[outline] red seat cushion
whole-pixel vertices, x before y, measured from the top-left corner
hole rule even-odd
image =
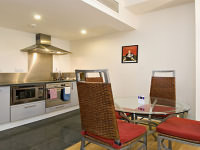
[[[87,132],[84,132],[81,134],[90,136],[98,140],[108,144],[112,146],[113,148],[120,149],[122,146],[123,148],[123,143],[124,144],[142,135],[146,132],[146,128],[143,126],[130,123],[124,122],[126,121],[118,120],[117,119],[119,133],[120,139],[121,144],[122,144],[121,146],[120,146],[116,144],[115,144],[114,140],[108,139],[98,136],[95,135]]]
[[[117,119],[121,119],[122,118],[119,113],[119,112],[116,111],[115,114]]]
[[[197,141],[200,142],[200,122],[198,121],[197,121],[186,119],[174,117],[167,119],[166,121],[157,126],[157,132],[173,136],[189,140]]]

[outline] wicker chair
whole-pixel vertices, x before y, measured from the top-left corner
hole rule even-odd
[[[155,100],[157,101],[156,104],[164,105],[166,106],[170,106],[174,107],[176,103],[176,97],[175,80],[175,71],[173,70],[165,70],[163,71],[152,71],[151,87],[150,90],[151,103],[153,104]],[[173,75],[173,77],[159,77],[155,76],[155,74],[156,72],[163,73],[172,73]],[[151,115],[151,117],[150,119],[162,120],[168,116],[169,115]],[[137,117],[142,117],[141,119],[145,118],[149,118],[149,115],[144,115],[136,114],[135,118],[137,121]],[[165,99],[165,101],[161,101],[164,99]],[[167,102],[166,100],[167,98]]]
[[[164,71],[152,71],[151,87],[150,90],[151,103],[153,104],[155,99],[157,100],[156,104],[158,104],[162,105],[175,107],[176,103],[176,96],[175,79],[175,71],[173,70],[162,70]],[[174,75],[171,77],[159,77],[155,76],[155,74],[156,72],[163,73],[171,73]],[[152,115],[151,117],[157,120],[161,120],[167,117],[169,115]],[[166,100],[163,100],[164,99]]]
[[[157,136],[158,144],[158,150],[164,149],[167,150],[172,150],[172,141],[188,144],[196,146],[200,146],[200,121],[196,121],[182,118],[178,118],[174,116],[168,116],[162,123],[158,125],[156,129],[158,133],[158,138]],[[168,148],[163,142],[165,141],[163,140],[168,140]]]
[[[103,83],[103,77],[86,77],[85,80],[87,82],[98,82]],[[115,111],[116,118],[119,119],[123,119],[123,117],[118,113],[120,112]],[[125,115],[130,116],[130,114],[128,113]]]
[[[85,80],[87,82],[99,82],[103,83],[103,77],[86,77]]]
[[[104,81],[103,77],[103,73],[107,73],[106,74],[108,77],[108,72],[106,69],[104,72],[100,72],[103,70],[79,70],[78,73],[81,74],[82,74],[82,81],[91,82],[99,82],[103,83]],[[88,77],[88,74],[86,73],[99,73],[99,77]],[[119,119],[123,119],[123,117],[119,114],[120,113],[116,111],[115,114],[116,114],[116,118]],[[128,113],[126,113],[126,116],[130,116],[130,114]],[[78,74],[77,77],[79,76]]]
[[[85,150],[85,145],[86,147],[85,141],[99,145],[105,147],[106,149],[113,150],[117,149],[122,150],[128,149],[138,142],[141,142],[142,144],[141,148],[147,149],[146,128],[142,126],[126,122],[121,120],[117,120],[115,115],[115,111],[112,93],[111,87],[111,83],[89,82],[82,82],[77,79],[77,85],[79,100],[82,128],[82,133],[81,150]],[[77,73],[80,71],[76,71],[76,75]],[[143,141],[140,139],[144,139]]]
[[[165,71],[152,71],[151,87],[150,92],[150,97],[152,97],[152,101],[155,99],[153,98],[158,98],[157,100],[157,104],[165,105],[170,106],[175,106],[176,102],[176,96],[175,79],[175,71],[173,70],[167,70]],[[173,77],[159,77],[155,76],[155,74],[156,72],[163,73],[169,72],[173,73]],[[167,99],[170,101],[168,102],[167,100],[167,103],[162,101],[162,99]]]

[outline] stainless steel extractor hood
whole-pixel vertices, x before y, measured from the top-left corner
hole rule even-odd
[[[37,53],[51,54],[55,55],[62,55],[67,54],[72,52],[67,51],[57,47],[51,45],[51,36],[44,34],[39,33],[37,34],[36,35],[36,44],[26,48],[20,50],[24,52]]]

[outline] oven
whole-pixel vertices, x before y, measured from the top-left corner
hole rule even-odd
[[[62,107],[66,104],[69,104],[71,101],[70,95],[71,93],[70,94],[71,83],[69,82],[61,82],[57,83],[52,83],[46,84],[46,108],[49,108],[57,106],[57,108]],[[66,90],[68,91],[65,91]]]
[[[45,84],[29,84],[27,85],[23,85],[11,86],[11,105],[15,105],[20,104],[32,102],[43,100],[45,99]]]

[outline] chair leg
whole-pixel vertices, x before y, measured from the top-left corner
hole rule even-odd
[[[147,150],[147,132],[144,136],[144,150]]]
[[[85,145],[85,138],[83,136],[81,142],[81,146],[80,150],[85,150],[85,147],[84,149]]]
[[[172,150],[172,141],[168,140],[168,149],[171,150]]]
[[[158,136],[157,138],[158,150],[161,150],[161,139],[159,135]]]

